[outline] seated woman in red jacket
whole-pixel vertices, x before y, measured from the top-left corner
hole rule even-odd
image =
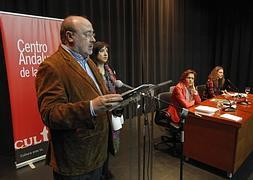
[[[201,102],[201,99],[195,87],[194,82],[196,76],[196,72],[194,70],[188,69],[182,73],[179,83],[177,84],[173,90],[172,95],[172,104],[174,104],[174,106],[170,104],[167,110],[173,122],[178,123],[180,120],[180,116],[179,114],[180,110],[178,109],[183,108],[188,108],[192,106]]]

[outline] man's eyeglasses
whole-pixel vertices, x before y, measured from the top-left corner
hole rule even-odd
[[[95,37],[95,33],[90,31],[86,32],[83,34],[88,38],[94,38]]]

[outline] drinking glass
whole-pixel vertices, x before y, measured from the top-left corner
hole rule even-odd
[[[217,106],[216,106],[218,110],[218,114],[220,114],[221,110],[223,107],[223,103],[221,101],[217,101]]]
[[[245,87],[245,93],[248,95],[250,92],[251,88],[249,87]]]
[[[250,92],[251,88],[249,87],[245,87],[246,99],[245,99],[247,103],[248,101],[248,95]]]

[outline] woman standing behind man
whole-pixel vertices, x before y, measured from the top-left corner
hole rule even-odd
[[[116,91],[116,85],[115,87],[116,78],[115,74],[108,64],[108,60],[109,56],[108,51],[109,46],[107,43],[98,41],[94,45],[93,50],[92,59],[98,67],[99,71],[103,77],[106,85],[111,93],[115,93]],[[111,125],[109,132],[110,133],[109,138],[108,157],[104,165],[103,170],[103,178],[101,179],[110,180],[108,179],[113,179],[113,176],[108,167],[109,161],[109,152],[113,155],[114,155],[118,152],[119,148],[120,140],[119,142],[120,131],[118,130],[113,130]],[[121,120],[123,120],[123,116],[121,116]],[[112,114],[112,118],[116,117],[113,115]],[[118,115],[117,113],[117,117],[121,115],[122,114]]]
[[[211,72],[208,77],[207,84],[206,82],[207,94],[207,98],[212,98],[223,93],[223,90],[225,90],[225,84],[224,71],[222,67],[220,66],[216,66]]]

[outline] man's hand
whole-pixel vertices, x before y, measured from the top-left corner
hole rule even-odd
[[[92,105],[95,112],[98,113],[96,112],[106,111],[113,106],[117,105],[119,102],[123,100],[122,96],[119,94],[106,94],[108,95],[99,96],[92,100]]]

